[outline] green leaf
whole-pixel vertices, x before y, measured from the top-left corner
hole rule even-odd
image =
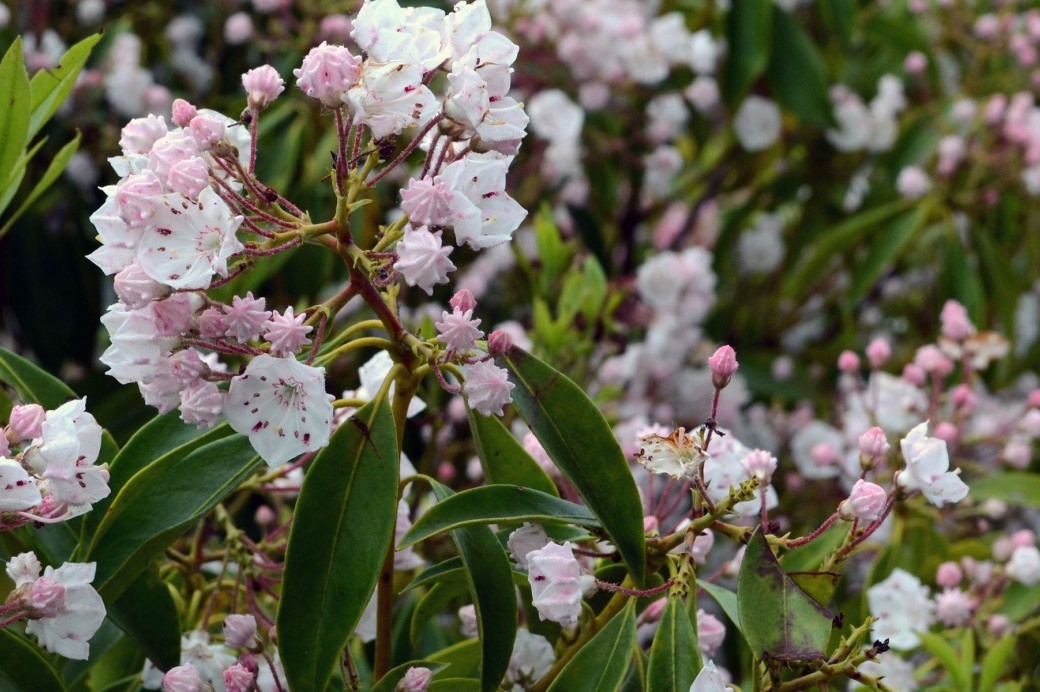
[[[964,678],[958,654],[951,644],[939,634],[928,632],[919,632],[922,646],[930,653],[936,657],[949,674],[954,685],[958,689],[965,690],[967,682]]]
[[[32,204],[39,196],[51,186],[64,170],[72,157],[78,150],[81,138],[81,134],[77,131],[76,136],[59,150],[48,166],[42,177],[24,199],[17,209],[7,219],[0,228],[0,237],[4,236],[13,224]]]
[[[972,692],[973,672],[975,667],[976,655],[976,649],[973,629],[969,627],[964,630],[961,641],[960,660],[961,676],[964,681],[964,686],[961,688],[966,692]]]
[[[53,115],[65,100],[73,88],[93,48],[101,38],[101,34],[94,34],[73,45],[64,55],[56,68],[40,70],[31,79],[32,112],[29,130],[29,138],[33,137]]]
[[[636,626],[635,603],[631,599],[621,612],[614,616],[592,639],[588,641],[566,665],[548,688],[549,692],[615,692],[624,679],[636,640]]]
[[[612,539],[637,585],[643,583],[645,568],[645,544],[642,523],[642,504],[627,461],[602,413],[580,388],[565,376],[525,351],[514,346],[502,359],[516,385],[513,394],[514,404],[556,465],[571,481],[589,508],[598,518]]]
[[[4,662],[0,668],[0,690],[16,692],[63,692],[65,687],[56,671],[51,666],[40,648],[7,629],[0,629],[0,661]]]
[[[440,663],[446,663],[448,667],[435,674],[435,679],[462,677],[477,673],[480,667],[481,657],[481,644],[479,640],[470,638],[459,642],[426,657],[430,660]]]
[[[704,580],[697,579],[697,586],[702,589],[716,601],[733,624],[739,626],[740,620],[737,594],[725,588]]]
[[[1003,602],[998,611],[1005,615],[1013,622],[1020,622],[1030,615],[1040,607],[1040,584],[1031,587],[1027,587],[1020,583],[1014,582],[1009,585],[1004,594]]]
[[[539,210],[534,219],[534,225],[536,244],[539,259],[541,263],[541,269],[538,273],[541,295],[549,296],[553,285],[570,262],[571,253],[553,217],[552,209],[548,203],[544,203]]]
[[[447,580],[436,583],[421,597],[412,612],[409,625],[409,642],[414,645],[418,641],[424,627],[429,620],[445,609],[448,604],[464,595],[468,595],[468,586],[464,569],[458,569],[456,580]]]
[[[559,493],[554,483],[536,461],[531,457],[520,443],[496,416],[484,416],[469,409],[469,423],[484,473],[490,483],[525,486],[558,497]]]
[[[21,37],[16,37],[0,62],[0,182],[5,183],[9,181],[19,159],[23,154],[30,139],[31,92],[29,80],[24,61]]]
[[[510,562],[494,533],[486,526],[467,526],[453,530],[452,536],[465,565],[477,617],[481,652],[481,688],[487,692],[497,690],[507,670],[517,629],[517,603]],[[430,484],[438,501],[442,503],[452,496],[452,491],[446,486],[431,480]]]
[[[723,93],[729,106],[736,106],[752,84],[766,69],[770,53],[773,4],[771,0],[741,0],[733,4],[726,17],[726,34],[728,42],[727,58],[723,78]]]
[[[28,164],[47,141],[46,136],[38,140],[27,150],[22,153],[8,173],[4,183],[4,175],[0,172],[0,210],[0,214],[6,209],[19,189]]]
[[[277,618],[279,649],[291,689],[324,689],[336,667],[340,653],[353,632],[376,587],[382,563],[391,544],[396,513],[399,458],[395,425],[388,402],[368,403],[334,433],[328,446],[321,450],[309,466],[297,503],[286,555],[283,588]]]
[[[154,557],[158,555],[189,526],[207,513],[251,475],[260,461],[245,436],[235,435],[203,446],[182,458],[159,464],[153,464],[135,474],[120,490],[97,529],[84,559],[98,562],[94,586],[108,603],[117,598]]]
[[[115,601],[108,605],[107,616],[132,639],[136,642],[158,668],[167,670],[180,664],[180,627],[176,606],[167,586],[159,577],[158,570],[152,567],[140,574]]]
[[[437,583],[461,574],[465,568],[461,557],[455,556],[432,565],[416,576],[402,591],[407,591],[421,586],[425,586]]]
[[[1015,648],[1016,636],[1010,633],[999,640],[988,650],[983,659],[980,674],[978,692],[991,692],[995,688],[996,684],[1005,668],[1007,662]]]
[[[460,692],[477,691],[485,689],[482,685],[481,681],[470,678],[446,678],[432,681],[428,688],[428,692]]]
[[[767,77],[770,87],[782,106],[802,119],[820,127],[825,127],[831,124],[832,119],[828,94],[829,87],[823,60],[806,32],[792,16],[776,7],[772,13],[772,51],[767,70]]]
[[[688,692],[702,665],[695,629],[684,604],[680,598],[669,598],[655,634],[650,653],[647,680],[649,692]]]
[[[390,670],[371,688],[370,692],[394,692],[396,686],[405,676],[410,668],[415,667],[422,667],[430,669],[434,674],[447,668],[448,664],[431,660],[416,660],[395,667]]]
[[[1040,509],[1040,474],[1017,471],[1007,471],[987,476],[973,481],[969,487],[971,496],[979,502],[991,499],[996,499],[1009,504]]]
[[[599,527],[599,521],[585,507],[536,490],[514,485],[488,485],[469,489],[450,496],[427,510],[408,531],[398,544],[399,549],[408,547],[439,533],[470,525],[526,521],[574,524],[593,527]]]
[[[854,266],[851,284],[847,290],[844,300],[846,307],[852,308],[870,291],[885,272],[890,269],[901,253],[917,232],[926,217],[926,210],[923,207],[904,213],[883,229],[871,240],[870,249],[864,261]]]
[[[813,660],[822,658],[832,627],[832,618],[819,604],[798,587],[783,570],[760,530],[756,530],[748,544],[738,577],[737,597],[739,605],[740,628],[756,658],[786,661],[799,660]]]
[[[846,47],[850,42],[855,24],[855,17],[856,11],[855,0],[825,0],[821,5],[821,11],[829,30],[837,35]]]

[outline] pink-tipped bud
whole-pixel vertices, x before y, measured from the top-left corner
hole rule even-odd
[[[922,53],[918,51],[913,51],[906,56],[904,63],[904,68],[908,74],[914,75],[918,75],[922,74],[927,66],[928,61],[926,56]]]
[[[1012,624],[1010,620],[1006,615],[998,614],[994,614],[987,620],[987,629],[996,637],[1002,637],[1010,633],[1012,629]]]
[[[877,337],[871,341],[867,347],[865,352],[872,369],[879,369],[891,356],[891,348],[887,340],[882,337]]]
[[[874,426],[860,436],[858,441],[859,448],[861,453],[872,458],[880,458],[886,456],[891,447],[887,439],[885,432],[880,427]]]
[[[849,521],[856,519],[865,523],[870,523],[880,519],[887,503],[888,497],[886,491],[878,485],[859,479],[852,488],[849,498],[841,502],[838,509],[840,517]]]
[[[712,383],[716,389],[723,389],[728,385],[733,375],[738,370],[738,363],[736,359],[734,349],[728,345],[723,345],[717,349],[715,353],[708,359],[708,363],[712,376]]]
[[[659,522],[656,516],[649,515],[643,517],[643,523],[644,533],[656,532],[659,528]]]
[[[1035,545],[1036,539],[1034,532],[1028,529],[1022,529],[1012,534],[1011,539],[1012,545],[1015,547],[1030,547]]]
[[[410,667],[404,676],[395,687],[395,692],[426,692],[432,680],[433,673],[431,669],[423,667]]]
[[[958,627],[967,625],[976,606],[976,601],[967,593],[959,589],[954,588],[945,590],[935,598],[935,618],[948,627]]]
[[[189,128],[198,145],[203,149],[209,149],[222,140],[224,136],[226,128],[225,123],[214,117],[206,115],[198,115],[190,121]]]
[[[238,664],[256,677],[259,673],[259,664],[256,658],[252,654],[244,653],[239,656]],[[274,641],[272,637],[272,642]]]
[[[941,564],[937,569],[936,580],[937,585],[944,588],[951,588],[956,586],[963,580],[963,572],[960,567],[956,562],[948,561]]]
[[[639,615],[639,624],[648,624],[656,622],[660,620],[668,603],[668,598],[661,598],[650,603]]]
[[[254,515],[254,520],[257,525],[262,528],[267,528],[273,525],[277,518],[277,516],[273,508],[265,504],[257,508]]]
[[[492,356],[497,355],[504,354],[511,350],[512,346],[512,339],[507,332],[500,330],[493,330],[488,338],[488,351]]]
[[[915,355],[914,363],[923,369],[925,372],[933,374],[939,377],[944,377],[950,374],[953,369],[953,362],[937,347],[933,345],[927,345],[918,349]]]
[[[167,297],[171,291],[169,287],[155,281],[145,273],[138,262],[135,261],[117,273],[114,279],[114,289],[119,300],[129,308],[134,309],[142,308],[154,301]]]
[[[916,386],[923,386],[927,380],[927,374],[923,368],[913,363],[908,363],[903,367],[902,377],[905,381]]]
[[[163,692],[201,692],[205,689],[199,672],[193,665],[187,664],[172,668],[163,676],[162,688]]]
[[[977,397],[970,385],[964,384],[960,384],[953,389],[951,393],[951,399],[953,403],[958,409],[962,409],[968,412],[974,409],[977,401]]]
[[[859,369],[860,365],[860,358],[853,352],[849,350],[846,350],[841,352],[838,359],[838,366],[839,370],[845,373],[852,374],[856,373]]]
[[[955,341],[962,341],[975,334],[976,330],[968,315],[965,306],[954,300],[947,300],[942,309],[940,315],[942,335]]]
[[[751,452],[745,457],[741,461],[742,466],[750,476],[758,479],[762,485],[768,484],[778,464],[777,458],[767,451],[758,449]]]
[[[960,433],[956,425],[948,421],[942,421],[936,425],[933,432],[933,436],[943,441],[948,445],[952,445],[956,443],[960,437]]]
[[[473,294],[467,289],[462,289],[453,296],[449,302],[450,306],[455,310],[462,312],[471,311],[475,309],[477,304]]]
[[[252,672],[243,665],[236,663],[224,670],[222,674],[224,682],[227,692],[249,692],[255,688],[256,674]]]
[[[696,564],[705,564],[707,556],[713,547],[715,541],[713,532],[709,529],[706,529],[695,537],[693,545],[690,553]]]
[[[37,579],[32,585],[29,591],[27,605],[29,609],[29,619],[54,618],[65,608],[65,586],[44,576]]]
[[[178,98],[173,101],[172,108],[172,115],[171,120],[177,125],[181,127],[188,127],[191,121],[197,114],[197,110],[195,106],[183,99]]]
[[[46,416],[46,411],[38,404],[26,404],[13,407],[7,428],[7,436],[12,445],[42,436],[42,425]]]
[[[270,65],[263,65],[248,71],[242,75],[242,83],[247,95],[247,100],[249,108],[254,111],[261,111],[284,91],[284,81],[275,68]]]
[[[698,645],[703,655],[710,656],[722,643],[725,637],[726,631],[725,625],[718,619],[702,610],[698,610],[696,614],[697,622],[696,621]]]
[[[254,616],[247,614],[231,614],[226,617],[223,623],[225,645],[231,648],[255,651],[260,647],[261,643],[257,635],[257,626]]]

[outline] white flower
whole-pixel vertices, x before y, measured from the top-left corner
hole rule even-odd
[[[406,128],[417,125],[423,125],[437,114],[437,101],[430,89],[423,84],[423,72],[417,65],[400,62],[377,63],[367,62],[362,65],[360,83],[349,90],[346,97],[356,121],[368,125],[374,138],[378,139],[399,133]]]
[[[845,439],[841,432],[826,423],[814,420],[798,430],[791,438],[791,452],[800,474],[808,480],[813,480],[837,477],[840,471],[839,459],[845,454]]]
[[[163,195],[155,206],[156,212],[138,247],[138,259],[143,270],[156,281],[176,289],[204,289],[209,287],[214,273],[226,278],[228,274],[227,263],[231,256],[242,251],[244,247],[234,234],[243,221],[243,216],[233,215],[230,208],[210,186],[200,193],[197,203],[177,193]]]
[[[553,647],[543,636],[530,633],[526,628],[519,628],[516,633],[512,654],[506,674],[507,689],[518,690],[525,690],[549,672],[555,660]],[[514,686],[509,688],[509,683]]]
[[[89,641],[100,626],[105,616],[105,606],[97,591],[90,585],[95,575],[96,563],[65,563],[56,570],[47,566],[41,579],[59,585],[64,593],[56,613],[52,616],[29,620],[26,624],[26,632],[36,637],[43,648],[68,658],[86,660],[89,654]]]
[[[537,609],[541,619],[553,621],[565,626],[576,624],[581,611],[582,594],[591,586],[591,577],[582,576],[580,566],[572,551],[572,544],[567,542],[562,545],[550,542],[545,547],[527,553],[526,558],[532,595],[532,605]]]
[[[1018,546],[1014,551],[1006,567],[1006,575],[1028,587],[1032,587],[1040,583],[1040,551],[1034,546]]]
[[[291,358],[277,358],[267,355],[259,355],[251,361],[243,374],[232,379],[228,393],[224,413],[232,429],[247,436],[253,447],[269,466],[277,466],[305,452],[318,450],[327,444],[331,433],[333,410],[330,397],[325,390],[324,369],[306,365]]]
[[[780,111],[776,104],[767,99],[753,95],[747,97],[741,105],[734,119],[733,125],[737,139],[745,150],[752,152],[760,151],[768,148],[780,137],[782,123]]]
[[[688,692],[726,692],[728,688],[721,673],[717,669],[713,661],[709,659],[704,665],[691,686]]]
[[[16,460],[0,457],[0,513],[24,511],[36,506],[43,500],[36,479],[25,470]]]
[[[949,471],[949,458],[945,442],[940,439],[927,436],[927,421],[915,426],[900,443],[901,448],[907,467],[898,473],[896,483],[905,490],[920,490],[931,503],[940,507],[945,503],[957,503],[968,494],[968,488],[955,471]]]
[[[708,497],[717,504],[726,498],[731,487],[749,480],[752,476],[741,462],[753,451],[742,443],[730,432],[721,430],[724,435],[716,435],[712,439],[709,451],[709,457],[704,464],[705,480],[708,486]],[[756,498],[738,503],[733,508],[735,512],[741,515],[753,515],[760,510],[760,499]],[[766,487],[766,500],[768,510],[778,506],[778,495],[771,484]],[[761,486],[756,494],[761,494]]]
[[[887,640],[892,648],[904,650],[914,648],[920,643],[918,633],[928,629],[934,621],[934,604],[929,597],[929,590],[914,576],[897,567],[887,579],[867,589],[867,598],[870,614],[878,618],[872,629],[872,638],[879,640]]]
[[[224,684],[223,671],[235,663],[237,659],[221,644],[210,644],[209,633],[199,630],[194,630],[181,637],[181,665],[189,665],[194,667],[199,673],[203,681],[211,684],[216,692],[223,692],[226,688]]]
[[[442,181],[454,192],[449,202],[449,207],[457,245],[465,243],[476,249],[487,248],[508,242],[512,234],[526,215],[526,211],[505,192],[506,173],[511,159],[489,154],[480,156],[468,156],[448,164],[436,179]]]
[[[359,388],[351,393],[353,398],[369,401],[375,397],[393,366],[393,361],[387,351],[379,351],[358,369],[360,384]],[[417,397],[413,397],[409,404],[406,417],[412,417],[425,409],[425,403]],[[390,383],[387,395],[388,400],[392,399],[395,391],[396,383]]]
[[[687,434],[681,426],[666,437],[655,434],[643,435],[640,441],[641,445],[637,457],[639,462],[650,472],[670,475],[674,478],[684,478],[692,480],[700,467],[710,456],[703,448],[703,433]]]
[[[888,652],[872,660],[866,661],[857,669],[862,673],[883,679],[884,683],[891,689],[903,692],[914,692],[918,689],[918,685],[913,675],[915,668],[914,664],[901,658],[894,652]],[[869,689],[867,687],[851,681],[848,689],[853,690]]]

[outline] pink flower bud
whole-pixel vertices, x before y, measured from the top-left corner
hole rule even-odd
[[[767,451],[759,449],[755,449],[741,460],[741,464],[745,470],[749,475],[758,479],[762,485],[768,484],[778,464],[777,458]]]
[[[199,379],[180,391],[180,401],[181,419],[186,423],[195,425],[201,429],[210,427],[216,423],[223,410],[225,395],[214,383]]]
[[[267,528],[273,525],[277,518],[275,511],[268,505],[264,504],[257,508],[254,514],[254,520],[257,525],[262,528]]]
[[[201,149],[208,150],[223,139],[226,130],[226,126],[224,122],[217,118],[209,115],[196,115],[190,122],[189,128],[193,136]]]
[[[457,475],[455,467],[453,463],[449,461],[443,461],[438,465],[437,472],[437,477],[444,482],[450,482],[455,479],[456,475]]]
[[[244,653],[239,656],[238,665],[242,666],[242,667],[256,677],[259,673],[259,664],[254,656],[248,653]],[[269,638],[273,643],[275,640],[272,632],[269,632]]]
[[[332,14],[324,16],[319,25],[318,35],[326,40],[330,40],[334,43],[344,43],[348,40],[353,29],[353,22],[349,16],[344,14]]]
[[[330,45],[325,42],[312,49],[304,58],[300,68],[294,69],[294,75],[297,79],[297,85],[308,96],[321,101],[330,108],[335,108],[344,102],[347,91],[358,83],[360,76],[361,59],[351,53],[346,47]]]
[[[177,125],[181,127],[188,127],[191,121],[197,114],[197,110],[195,106],[183,99],[179,98],[174,100],[172,107],[172,121]]]
[[[1012,534],[1011,538],[1012,546],[1019,547],[1033,546],[1036,541],[1036,536],[1030,529],[1022,529]]]
[[[477,304],[473,294],[467,289],[462,289],[455,294],[449,302],[449,304],[453,309],[463,312],[475,310]]]
[[[959,342],[975,334],[975,328],[967,314],[965,307],[955,300],[947,300],[940,313],[941,329],[943,336]]]
[[[37,579],[32,585],[28,594],[27,605],[30,611],[29,619],[54,618],[65,608],[65,586],[44,576]]]
[[[253,35],[254,31],[254,26],[252,20],[248,14],[244,12],[237,12],[227,17],[225,22],[223,31],[225,39],[227,43],[234,46],[241,45],[248,41]]]
[[[512,347],[512,339],[508,333],[502,330],[493,330],[488,338],[488,352],[492,355],[499,355],[507,353]]]
[[[696,536],[691,550],[691,555],[696,564],[704,564],[708,554],[711,550],[714,544],[714,534],[710,529],[706,529]]]
[[[543,548],[527,554],[529,577],[532,594],[532,603],[538,611],[541,620],[550,620],[566,626],[575,624],[581,611],[581,603],[586,584],[581,574],[580,565],[574,557],[571,543],[561,545],[551,542]]]
[[[236,663],[223,671],[223,679],[227,692],[249,692],[254,689],[254,685],[256,681],[256,674],[252,672],[243,665]]]
[[[198,670],[189,664],[172,668],[163,676],[162,688],[163,692],[203,692],[204,688],[202,679]]]
[[[955,587],[962,581],[963,573],[959,565],[956,562],[949,561],[941,563],[937,570],[936,582],[940,587],[947,588]]]
[[[46,412],[40,404],[24,404],[12,407],[7,430],[7,436],[11,443],[16,444],[23,441],[36,438],[42,436],[42,424],[45,420]]]
[[[133,119],[123,127],[119,143],[124,155],[139,154],[147,154],[155,142],[167,134],[167,125],[161,116],[150,115],[145,117]]]
[[[284,81],[275,68],[270,65],[263,65],[249,71],[242,75],[242,84],[247,93],[247,101],[250,109],[256,111],[262,110],[284,91]]]
[[[859,369],[860,365],[860,359],[855,353],[849,350],[846,350],[841,352],[838,359],[838,366],[839,370],[845,373],[852,374],[856,373]]]
[[[155,201],[157,197],[165,192],[163,185],[156,173],[151,170],[144,170],[139,173],[128,176],[117,186],[115,194],[116,204],[120,218],[131,227],[139,227],[146,225],[147,221],[155,215]]]
[[[879,520],[888,501],[887,492],[878,485],[859,479],[854,485],[848,499],[840,503],[838,510],[840,516],[844,519],[849,521],[857,519],[865,523],[870,523]]]
[[[1017,469],[1025,469],[1029,466],[1032,456],[1032,446],[1030,441],[1026,440],[1011,438],[1005,445],[1001,453],[1001,459],[1010,466]]]
[[[192,157],[173,165],[168,174],[167,185],[171,191],[176,192],[193,201],[197,201],[200,193],[209,186],[209,169],[202,157]]]
[[[970,413],[975,407],[977,400],[977,396],[969,385],[965,384],[959,384],[951,391],[951,400],[956,407]]]
[[[873,369],[879,369],[891,356],[891,348],[887,341],[882,337],[877,337],[871,341],[867,347],[865,352],[870,364]]]
[[[927,380],[927,373],[919,366],[913,363],[908,363],[903,367],[902,377],[905,381],[916,386],[923,386]]]
[[[904,68],[908,74],[915,75],[919,75],[923,73],[927,66],[928,61],[926,56],[922,53],[918,51],[911,51],[906,57],[904,61]]]
[[[987,629],[996,637],[1002,637],[1008,634],[1012,631],[1012,625],[1011,621],[1006,615],[998,614],[991,615],[987,622]]]
[[[728,345],[723,345],[717,349],[715,353],[708,359],[708,363],[712,376],[712,383],[716,389],[721,389],[725,388],[738,368],[738,363],[736,359],[734,349]]]
[[[117,273],[114,279],[114,289],[120,301],[129,308],[134,309],[142,308],[154,301],[162,299],[169,295],[172,289],[155,281],[145,273],[136,260]]]
[[[697,630],[698,645],[703,655],[710,656],[721,645],[725,637],[726,631],[725,625],[715,617],[698,608],[696,615],[697,621],[696,625]]]
[[[395,692],[426,692],[432,680],[433,673],[429,668],[421,667],[410,667],[404,676],[395,687]]]
[[[0,427],[0,457],[8,457],[10,454],[10,444],[8,440],[6,430],[2,427]]]
[[[225,643],[229,648],[255,650],[260,643],[257,633],[256,619],[250,614],[230,614],[224,619],[223,628]]]
[[[974,600],[965,592],[955,588],[948,588],[935,597],[935,614],[937,619],[948,627],[960,627],[969,623],[976,604]]]
[[[956,425],[948,421],[942,421],[935,426],[933,436],[943,441],[951,446],[959,440],[960,436],[960,432]]]
[[[871,428],[859,437],[858,442],[859,448],[861,453],[872,458],[880,458],[886,456],[891,447],[883,430],[876,426]]]
[[[659,621],[668,603],[668,598],[661,598],[650,603],[639,615],[639,622],[642,624],[647,624]]]
[[[926,372],[942,377],[949,375],[953,368],[953,362],[937,347],[933,345],[927,345],[918,349],[913,362]]]
[[[477,621],[474,605],[466,605],[458,609],[458,616],[460,620],[460,631],[464,637],[477,637],[479,633],[479,627]]]
[[[643,517],[643,525],[644,533],[656,532],[659,528],[659,522],[656,516],[649,515]]]
[[[228,328],[228,323],[223,313],[217,308],[213,307],[209,307],[199,314],[196,320],[197,325],[202,336],[210,339],[223,337]]]

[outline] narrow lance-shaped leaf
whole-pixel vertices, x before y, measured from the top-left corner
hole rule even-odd
[[[425,512],[399,542],[399,548],[407,547],[438,533],[469,525],[529,521],[574,524],[597,528],[601,524],[586,507],[534,490],[520,486],[506,485],[490,485],[469,489],[448,497]]]
[[[25,68],[21,38],[17,36],[0,61],[0,184],[6,183],[18,160],[22,155],[30,139],[29,133],[31,106],[31,94],[29,78]]]
[[[501,358],[516,386],[513,392],[514,404],[550,457],[572,483],[592,512],[597,516],[615,544],[636,583],[642,585],[645,569],[645,544],[642,523],[642,505],[629,465],[606,420],[595,405],[573,381],[525,351],[515,347]]]
[[[167,670],[180,664],[180,625],[176,607],[167,585],[159,578],[158,569],[154,565],[149,569],[144,570],[115,601],[108,604],[108,617],[120,627],[129,637],[135,641],[158,668]]]
[[[634,600],[630,600],[621,612],[616,615],[590,640],[576,654],[563,668],[549,687],[549,692],[616,692],[624,679],[636,643],[636,620]]]
[[[29,131],[29,138],[33,137],[54,114],[72,90],[93,48],[101,38],[101,34],[94,34],[73,45],[61,58],[57,67],[38,71],[33,77],[30,84],[32,97],[31,116]]]
[[[327,447],[320,451],[309,466],[297,502],[286,555],[283,588],[277,618],[279,647],[290,689],[325,689],[340,656],[374,591],[386,552],[391,544],[397,508],[397,487],[400,459],[393,416],[386,400],[367,404],[335,431]]]
[[[798,587],[796,583],[784,572],[760,530],[756,530],[748,544],[738,578],[739,626],[756,658],[786,661],[819,659],[823,656],[832,626],[832,617],[814,600]]]
[[[702,666],[696,632],[682,599],[670,597],[659,622],[651,648],[647,676],[648,692],[687,692]]]
[[[469,410],[469,421],[477,451],[486,478],[492,483],[521,485],[553,495],[558,496],[558,491],[552,480],[497,417],[482,415]]]
[[[19,206],[6,220],[0,230],[0,237],[4,236],[15,222],[55,181],[65,169],[72,157],[78,151],[81,135],[78,131],[76,136],[62,147],[49,164],[44,174],[32,189]]]
[[[60,678],[43,653],[36,645],[6,629],[0,629],[0,669],[0,690],[31,690],[35,692],[63,692],[65,687]]]
[[[190,525],[208,512],[250,476],[260,462],[245,436],[236,435],[203,446],[183,458],[149,466],[133,476],[119,492],[96,531],[84,559],[98,563],[94,585],[107,602],[117,598],[154,557],[160,554]]]
[[[726,101],[732,106],[738,103],[752,83],[760,76],[767,66],[771,42],[771,14],[774,8],[772,0],[741,0],[733,4],[726,17],[726,34],[728,42],[727,59],[722,82],[723,91]]]
[[[507,670],[517,629],[517,601],[509,560],[494,533],[488,526],[466,526],[452,531],[452,536],[465,565],[476,613],[480,638],[481,658],[480,685],[485,692],[497,690]],[[443,502],[453,494],[450,488],[430,479],[430,484],[439,502]]]

